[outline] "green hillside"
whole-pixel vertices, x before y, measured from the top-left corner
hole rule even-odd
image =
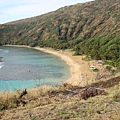
[[[64,49],[71,48],[76,51],[76,54],[86,54],[90,56],[94,59],[101,59],[105,61],[113,66],[120,68],[120,0],[95,0],[95,1],[69,6],[64,7],[52,12],[35,17],[17,21],[11,22],[6,24],[0,25],[0,45],[11,44],[27,45],[34,46],[47,47],[51,47],[57,49]]]

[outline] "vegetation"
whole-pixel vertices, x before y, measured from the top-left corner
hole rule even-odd
[[[64,7],[52,12],[39,16],[22,20],[12,22],[0,25],[0,45],[12,44],[13,45],[28,45],[32,47],[38,46],[43,47],[51,47],[55,49],[65,49],[69,48],[75,51],[74,55],[88,55],[82,60],[89,61],[92,59],[101,60],[106,64],[106,70],[114,74],[116,71],[120,71],[120,13],[120,0],[95,0],[95,1],[79,4]],[[4,91],[0,93],[0,119],[7,120],[13,119],[32,120],[51,120],[55,119],[60,120],[70,119],[81,120],[94,120],[98,119],[105,120],[120,120],[120,77],[115,77],[106,81],[101,81],[97,77],[96,83],[89,85],[85,87],[76,86],[72,86],[67,84],[63,84],[62,86],[50,87],[43,86],[35,89],[24,91],[6,92]],[[108,93],[103,95],[97,94],[97,96],[93,97],[94,95],[89,90],[90,97],[86,100],[82,100],[81,93],[85,90],[92,87],[101,89],[106,91]],[[93,71],[97,73],[99,78],[100,69],[95,68]],[[92,78],[88,78],[89,80]],[[96,91],[96,89],[93,90]]]
[[[95,72],[97,72],[100,71],[96,68],[92,70]]]
[[[68,84],[64,84],[60,86],[53,87],[47,86],[43,86],[29,90],[22,91],[8,92],[3,91],[5,92],[0,93],[0,119],[7,120],[13,119],[32,120],[46,120],[58,119],[61,120],[69,119],[90,120],[94,120],[99,119],[104,120],[108,119],[119,120],[120,118],[120,86],[119,88],[120,82],[120,77],[117,77],[110,79],[107,81],[100,81],[98,82],[85,87],[76,86],[72,86]],[[93,88],[104,90],[105,90],[106,94],[98,94],[99,92],[97,91],[98,96],[91,97],[88,98],[87,100],[81,99],[81,93],[86,90],[90,90],[87,94],[89,93],[90,95],[91,96],[91,89],[94,89]],[[27,104],[22,104],[25,103]],[[94,90],[95,93],[95,89]]]
[[[120,69],[120,31],[119,27],[120,21],[120,11],[119,13],[120,5],[119,7],[120,1],[118,0],[106,0],[102,1],[100,0],[96,0],[91,2],[69,6],[64,7],[52,12],[39,16],[27,19],[11,22],[6,24],[0,25],[0,45],[11,44],[29,45],[33,47],[38,45],[38,46],[42,47],[46,46],[47,47],[51,47],[57,49],[64,49],[71,48],[75,50],[76,51],[75,55],[87,54],[85,55],[90,55],[92,59],[101,59],[105,61],[110,61],[109,64]]]

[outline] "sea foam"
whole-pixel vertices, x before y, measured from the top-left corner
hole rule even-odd
[[[5,65],[0,65],[0,70],[3,66]]]

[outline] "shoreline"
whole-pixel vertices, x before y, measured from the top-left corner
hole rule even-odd
[[[47,48],[33,47],[22,45],[6,45],[4,46],[13,47],[23,47],[35,49],[46,53],[52,54],[61,58],[61,59],[65,61],[70,68],[70,78],[69,78],[62,83],[65,83],[70,84],[74,86],[79,85],[84,86],[81,84],[79,84],[83,82],[79,80],[82,80],[80,69],[80,65],[73,60],[71,59],[69,55],[67,55],[67,52],[60,50],[61,51],[57,51],[51,48]]]
[[[6,45],[4,46],[19,47],[23,47],[30,48],[42,51],[42,52],[46,52],[47,53],[52,54],[59,57],[67,63],[70,68],[70,78],[69,78],[62,83],[65,83],[70,84],[74,86],[80,86],[82,87],[92,83],[94,83],[102,80],[106,80],[110,78],[116,77],[118,75],[112,76],[111,76],[110,72],[107,72],[104,65],[100,64],[95,60],[89,61],[85,61],[82,59],[86,56],[73,56],[73,53],[72,52],[67,50],[63,51],[64,50],[58,50],[58,51],[51,48],[40,48],[39,46],[37,47],[33,47],[22,45]],[[93,66],[99,70],[98,72],[94,72],[93,69],[90,69],[90,66]]]
[[[67,55],[67,52],[60,50],[61,51],[56,51],[52,49],[48,48],[44,48],[34,47],[33,49],[39,50],[43,52],[45,52],[51,54],[52,54],[59,57],[67,63],[70,68],[70,78],[64,81],[66,82],[63,83],[67,83],[75,86],[77,85],[81,85],[81,86],[83,85],[79,83],[83,82],[80,80],[82,80],[81,73],[80,65],[75,62],[75,61],[71,59],[71,57]]]

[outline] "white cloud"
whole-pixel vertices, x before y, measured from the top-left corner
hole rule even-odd
[[[64,6],[73,4],[82,2],[91,1],[89,0],[43,0],[45,1],[41,0],[1,0],[0,3],[0,23],[2,23],[14,20],[21,19],[25,18],[30,17],[36,16],[44,13],[52,11]]]

